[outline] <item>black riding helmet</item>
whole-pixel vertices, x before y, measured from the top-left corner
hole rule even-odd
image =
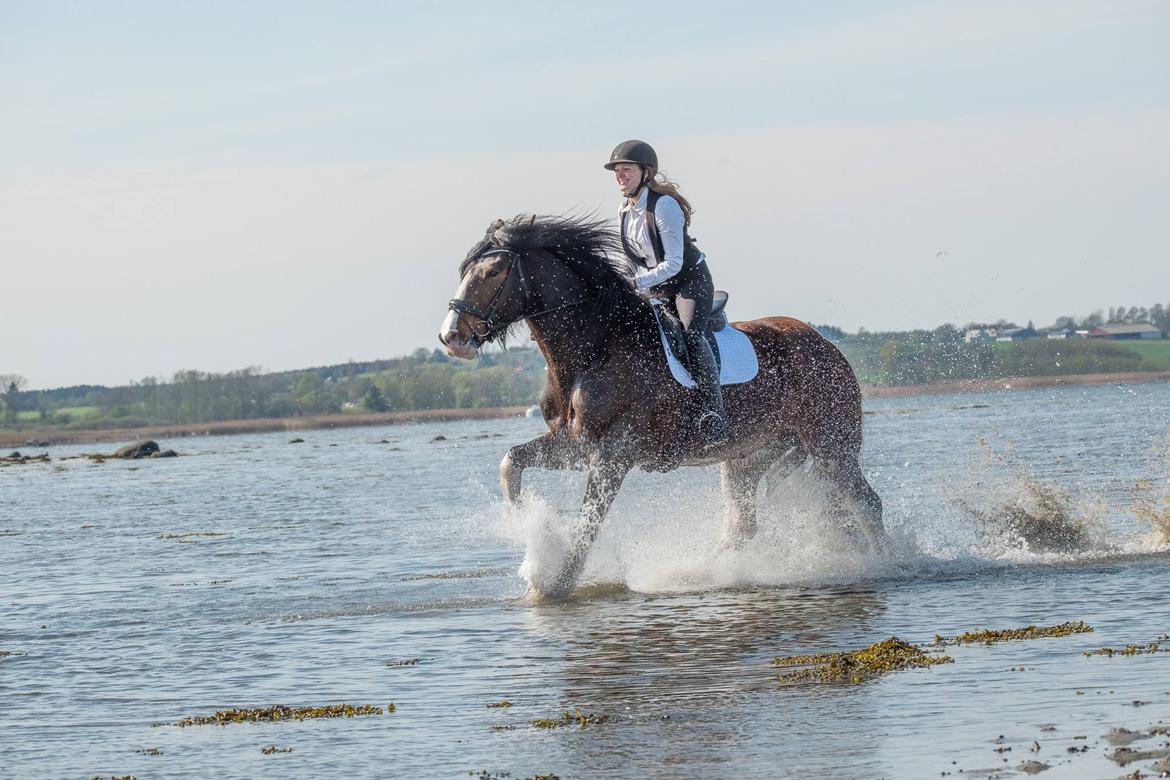
[[[608,170],[614,170],[618,163],[628,163],[637,164],[646,167],[657,169],[658,165],[657,155],[652,147],[644,141],[634,139],[625,141],[616,146],[611,153],[609,160],[604,166]]]

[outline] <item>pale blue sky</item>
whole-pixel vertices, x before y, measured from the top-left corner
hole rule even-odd
[[[616,209],[615,191],[601,163],[614,143],[630,136],[650,140],[697,207],[694,229],[737,318],[782,314],[857,329],[925,327],[999,317],[1040,323],[1113,305],[1170,304],[1170,154],[1170,4],[1163,2],[672,3],[655,10],[638,3],[65,3],[0,1],[0,329],[0,373],[22,373],[34,388],[89,382],[113,384],[188,368],[221,371],[257,364],[272,370],[400,354],[431,346],[455,282],[455,265],[490,220],[518,212]]]

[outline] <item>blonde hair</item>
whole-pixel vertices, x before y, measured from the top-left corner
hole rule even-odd
[[[656,168],[647,166],[647,187],[657,193],[670,196],[678,202],[683,211],[685,225],[689,228],[694,208],[679,190],[679,185],[668,178],[665,173],[660,173]]]

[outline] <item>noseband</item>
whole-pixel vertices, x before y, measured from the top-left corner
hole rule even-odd
[[[587,301],[584,299],[568,302],[530,314],[526,313],[530,305],[531,293],[521,262],[522,254],[519,250],[508,248],[499,248],[486,251],[475,260],[477,262],[491,255],[506,254],[511,256],[506,276],[493,295],[485,310],[479,309],[464,299],[452,298],[447,307],[460,315],[469,314],[480,319],[471,329],[472,334],[481,344],[493,338],[519,319],[529,319]],[[521,315],[515,319],[506,322],[497,320],[497,309],[502,302],[501,295],[513,270],[516,273],[522,298]]]

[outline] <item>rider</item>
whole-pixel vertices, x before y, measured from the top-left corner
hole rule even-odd
[[[642,297],[662,299],[672,303],[684,327],[691,371],[699,391],[702,408],[698,423],[706,449],[721,444],[729,437],[716,360],[707,339],[706,328],[714,291],[713,281],[703,253],[699,251],[687,231],[693,209],[674,183],[658,172],[658,156],[650,145],[640,140],[628,140],[615,147],[604,167],[614,172],[618,186],[625,198],[620,210],[622,244],[631,267],[635,289]]]

